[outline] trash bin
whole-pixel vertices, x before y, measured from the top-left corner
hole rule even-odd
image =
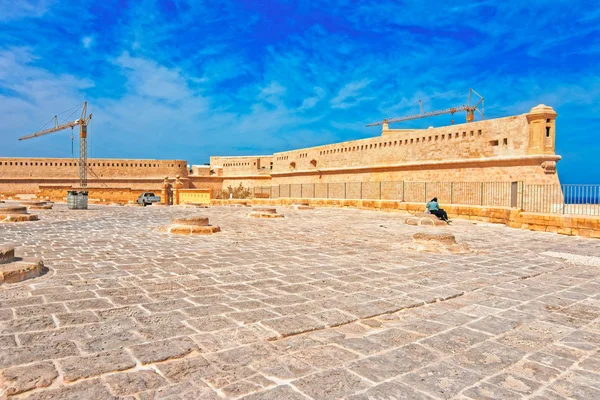
[[[67,204],[69,209],[88,209],[88,191],[68,191]]]

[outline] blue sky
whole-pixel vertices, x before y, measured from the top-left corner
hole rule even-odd
[[[541,102],[554,107],[557,112],[557,151],[564,159],[557,165],[562,183],[600,183],[600,169],[591,161],[600,154],[600,141],[594,137],[600,128],[600,6],[591,1],[375,1],[325,0],[205,1],[106,1],[0,0],[0,156],[71,157],[71,133],[66,131],[27,141],[17,142],[18,137],[40,129],[52,116],[87,100],[93,113],[91,152],[92,157],[185,159],[192,164],[206,163],[210,155],[270,154],[279,151],[379,135],[379,128],[365,128],[367,122],[418,112],[418,99],[423,99],[426,110],[463,104],[471,86],[485,97],[486,118],[524,113]],[[395,126],[421,127],[446,125],[451,117],[443,116]]]

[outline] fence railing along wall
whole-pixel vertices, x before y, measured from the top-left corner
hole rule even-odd
[[[256,197],[283,198],[327,199],[394,200],[406,202],[427,202],[435,196],[441,205],[448,204],[505,207],[517,207],[529,212],[583,215],[600,215],[600,185],[548,185],[526,184],[522,182],[429,182],[383,181],[381,182],[357,182],[286,184],[251,188],[252,194]]]

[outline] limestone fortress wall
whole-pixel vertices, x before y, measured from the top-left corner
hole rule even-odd
[[[215,190],[241,184],[247,187],[308,183],[389,181],[448,181],[461,182],[492,181],[559,184],[555,163],[561,158],[555,152],[555,120],[557,115],[551,107],[539,105],[526,114],[428,129],[396,130],[383,125],[381,136],[277,153],[271,156],[211,157],[209,167],[194,167],[190,170],[185,160],[149,160],[93,159],[89,161],[88,185],[93,188],[122,188],[159,191],[165,176],[172,180],[178,175],[186,188],[208,188]],[[35,193],[43,186],[64,187],[78,186],[78,168],[76,159],[0,158],[0,193]]]
[[[383,124],[381,136],[277,153],[272,156],[269,171],[272,185],[301,183],[392,181],[523,181],[527,183],[559,184],[555,163],[561,158],[555,154],[555,120],[557,115],[551,107],[541,105],[534,108],[527,114],[420,130],[394,130]],[[264,181],[257,176],[264,174],[264,168],[268,160],[262,157],[246,157],[211,157],[211,170],[222,170],[222,175],[231,185],[240,182],[248,186],[260,185]]]
[[[99,159],[90,159],[88,165],[88,184],[92,187],[104,187],[129,188],[145,190],[160,189],[162,181],[165,176],[174,176],[179,175],[187,177],[187,162],[183,160]],[[13,193],[34,193],[39,189],[39,185],[60,185],[78,186],[79,174],[78,160],[73,158],[0,158],[0,192]]]

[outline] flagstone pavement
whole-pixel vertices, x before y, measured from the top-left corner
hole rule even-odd
[[[247,219],[248,209],[223,207],[208,208],[91,206],[89,210],[70,210],[58,203],[53,210],[38,211],[41,221],[0,225],[0,244],[15,244],[17,256],[41,256],[50,270],[45,276],[18,283],[0,285],[0,397],[42,399],[353,399],[600,399],[600,269],[594,260],[600,260],[600,241],[512,229],[497,225],[458,220],[444,228],[406,226],[402,214],[360,210],[324,208],[298,211],[277,207],[286,219]],[[448,231],[473,251],[467,254],[442,254],[418,252],[406,246],[415,232]],[[179,236],[156,232],[174,217],[206,216],[223,231],[209,236]]]

